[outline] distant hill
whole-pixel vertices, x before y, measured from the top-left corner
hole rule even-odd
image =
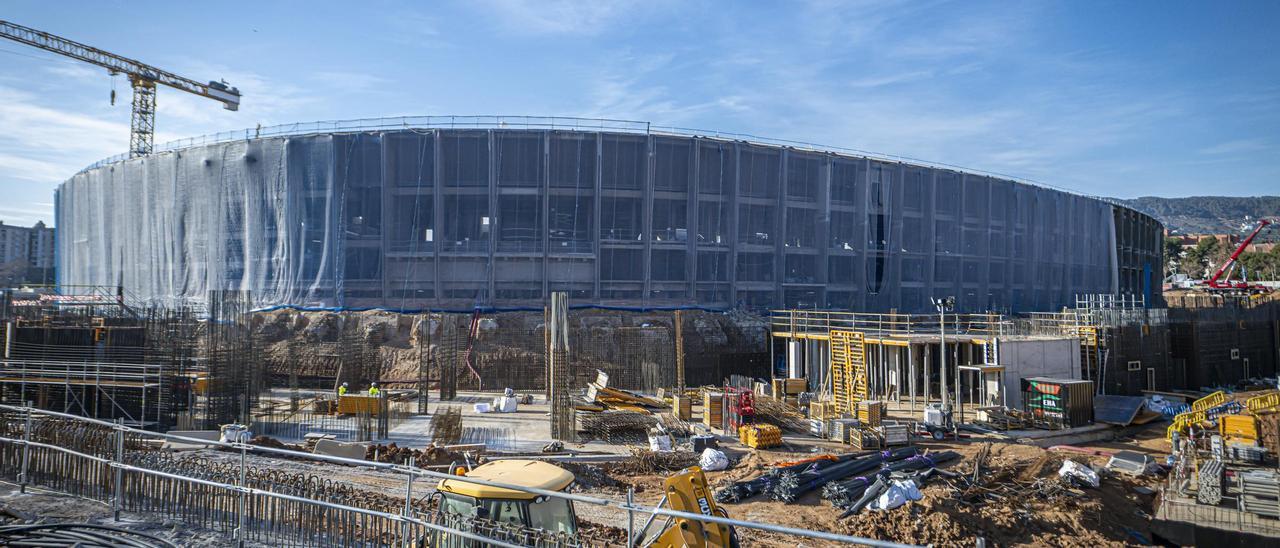
[[[1155,217],[1171,230],[1182,234],[1239,233],[1253,228],[1259,218],[1280,218],[1280,196],[1238,197],[1212,196],[1179,198],[1143,197],[1118,201]],[[1280,241],[1280,226],[1274,226],[1263,233],[1259,238],[1266,241]]]

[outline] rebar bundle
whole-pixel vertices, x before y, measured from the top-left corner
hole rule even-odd
[[[83,523],[47,523],[31,525],[12,525],[0,527],[0,544],[17,547],[72,546],[88,548],[109,548],[132,547],[136,548],[175,547],[173,543],[150,535],[117,527]]]
[[[805,494],[826,485],[830,482],[875,469],[900,460],[916,456],[919,452],[913,446],[890,451],[866,453],[854,459],[824,466],[815,465],[799,470],[791,470],[781,473],[771,492],[773,499],[789,502],[793,502]]]
[[[780,400],[762,397],[754,400],[753,405],[756,420],[775,425],[783,429],[799,433],[807,433],[809,429],[809,422],[799,411]]]
[[[578,412],[578,428],[584,437],[604,441],[610,443],[622,443],[644,441],[647,437],[648,430],[657,424],[657,419],[652,415],[627,411],[605,411],[601,412]]]
[[[940,472],[935,467],[940,464],[959,458],[959,454],[951,450],[935,454],[910,456],[906,458],[885,463],[879,471],[872,475],[855,477],[845,481],[832,482],[823,491],[823,498],[831,501],[834,506],[845,510],[841,517],[845,517],[861,511],[864,507],[881,494],[891,485],[891,477],[896,473],[923,471],[913,477],[921,484],[933,475]]]
[[[462,437],[462,419],[461,410],[458,406],[437,407],[437,413],[431,417],[430,425],[432,436],[432,444],[439,446],[459,444]]]
[[[812,468],[821,469],[843,463],[868,453],[851,453],[832,458],[813,459],[792,464],[771,468],[764,473],[749,480],[734,482],[715,493],[715,499],[719,502],[739,502],[767,492],[772,492],[781,475],[785,473],[795,473]]]

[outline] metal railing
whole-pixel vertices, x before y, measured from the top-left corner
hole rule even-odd
[[[214,133],[171,141],[154,147],[156,153],[235,141],[269,137],[283,137],[327,133],[350,133],[372,131],[451,129],[516,129],[582,131],[601,131],[647,135],[667,135],[681,137],[698,137],[738,141],[754,144],[779,146],[818,153],[837,153],[883,161],[958,171],[995,177],[1103,201],[1129,209],[1134,209],[1112,198],[1090,195],[1079,191],[1009,174],[989,171],[936,161],[853,148],[827,145],[805,141],[771,138],[751,134],[692,128],[654,125],[649,122],[615,119],[572,117],[505,115],[427,115],[304,122],[251,128]],[[84,168],[80,172],[129,159],[126,152],[96,162]]]
[[[413,466],[374,462],[238,443],[219,442],[144,431],[105,421],[20,406],[0,405],[0,445],[0,476],[15,478],[23,492],[31,484],[53,484],[52,489],[64,491],[75,485],[76,494],[111,503],[116,516],[130,507],[158,511],[190,523],[198,512],[212,512],[217,523],[235,523],[232,533],[241,544],[250,537],[271,537],[281,521],[308,518],[307,524],[326,524],[328,531],[310,531],[303,544],[380,545],[411,545],[433,530],[497,546],[516,546],[508,542],[437,524],[417,517],[413,486],[415,480],[457,478],[448,474],[419,469]],[[276,491],[270,482],[252,485],[246,458],[251,453],[357,466],[403,474],[406,487],[403,511],[390,512]],[[635,518],[648,516],[682,518],[834,542],[883,547],[909,547],[914,545],[678,511],[635,504],[632,492],[622,501],[469,478],[467,482],[622,510],[628,514],[628,548],[637,541]],[[157,438],[232,450],[239,454],[238,477],[233,481],[203,479],[157,469],[138,459],[131,463],[126,459],[126,447],[139,447]],[[34,425],[36,417],[98,431],[96,449],[66,448],[87,436],[66,436],[55,444],[33,439],[41,429]],[[158,507],[147,498],[157,496],[166,497]],[[108,431],[115,444],[104,443]],[[291,538],[272,539],[281,543]],[[74,460],[78,467],[66,466]]]
[[[812,310],[773,310],[770,316],[771,331],[775,334],[788,334],[792,337],[808,334],[813,335],[825,335],[834,329],[895,336],[930,335],[941,333],[940,316],[936,314],[865,313]],[[1012,321],[1004,315],[993,314],[946,314],[946,335],[996,336],[1010,332]]]

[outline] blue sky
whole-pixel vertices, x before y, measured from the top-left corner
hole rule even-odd
[[[245,93],[240,112],[226,112],[216,103],[163,88],[160,92],[157,141],[286,122],[429,114],[512,114],[608,117],[806,141],[912,157],[1016,176],[1087,194],[1117,197],[1280,194],[1280,32],[1280,2],[902,2],[889,0],[782,2],[475,0],[408,4],[384,2],[221,2],[198,8],[185,2],[5,2],[0,18],[62,35],[200,80],[225,79]],[[52,220],[52,192],[58,183],[93,161],[127,150],[129,116],[127,79],[6,40],[0,45],[0,219],[13,225]],[[113,108],[108,99],[113,85],[121,97]]]

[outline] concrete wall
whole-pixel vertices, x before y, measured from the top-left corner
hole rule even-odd
[[[1169,390],[1177,386],[1179,376],[1172,363],[1169,325],[1160,324],[1132,325],[1101,328],[1101,335],[1106,341],[1107,358],[1103,394],[1140,396],[1142,390]],[[1138,362],[1131,366],[1130,362]]]
[[[1005,368],[1004,382],[1006,405],[1012,408],[1022,409],[1022,399],[1019,392],[1021,379],[1031,377],[1045,377],[1071,379],[1081,378],[1081,360],[1079,340],[1074,338],[1000,338],[999,361]]]

